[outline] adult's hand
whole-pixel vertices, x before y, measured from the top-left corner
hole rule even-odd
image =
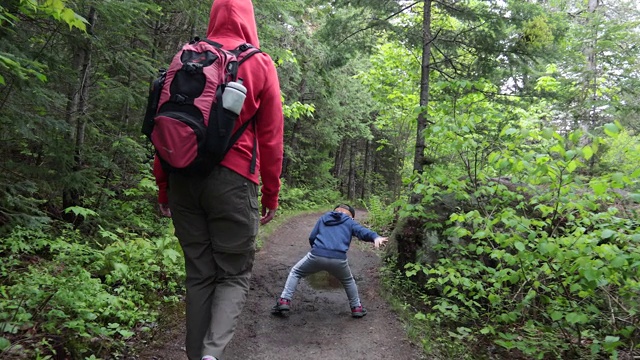
[[[260,225],[264,225],[271,221],[275,216],[277,209],[269,209],[265,207],[262,207],[262,216],[260,220]]]
[[[159,205],[160,211],[163,216],[170,217],[172,216],[170,208],[168,204],[164,204],[160,203]]]

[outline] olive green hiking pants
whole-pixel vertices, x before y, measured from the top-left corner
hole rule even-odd
[[[220,357],[234,333],[237,321],[246,300],[255,254],[255,240],[258,230],[259,216],[257,192],[257,185],[229,169],[217,166],[207,178],[200,178],[171,173],[169,181],[169,204],[176,233],[184,253],[186,274],[186,349],[189,360],[199,360],[205,355]]]

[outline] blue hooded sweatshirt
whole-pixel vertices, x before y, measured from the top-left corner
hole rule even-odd
[[[350,246],[353,235],[363,241],[372,242],[380,235],[375,232],[366,228],[344,213],[336,211],[331,211],[322,215],[315,225],[309,236],[309,241],[312,248],[310,253],[317,256],[330,258],[343,259],[347,258],[346,254]]]

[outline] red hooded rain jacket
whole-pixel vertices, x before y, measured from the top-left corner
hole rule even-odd
[[[272,60],[266,53],[258,53],[246,60],[239,69],[238,77],[243,79],[243,84],[247,89],[247,95],[235,129],[255,117],[255,128],[250,124],[220,164],[258,184],[262,179],[262,206],[271,209],[277,209],[280,186],[279,178],[282,168],[283,146],[283,128],[284,124],[278,76]],[[242,44],[247,43],[259,48],[257,29],[251,0],[215,0],[212,6],[207,33],[207,38],[223,45],[223,49],[232,50]],[[154,173],[159,189],[159,203],[168,204],[167,187],[167,178],[157,158],[154,164]],[[257,162],[255,173],[249,172],[255,135],[257,138]]]

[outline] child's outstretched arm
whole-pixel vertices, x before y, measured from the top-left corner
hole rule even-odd
[[[374,231],[367,228],[363,226],[356,221],[351,219],[352,225],[352,235],[355,236],[361,240],[374,243],[374,246],[376,249],[383,245],[388,241],[388,237],[382,237]]]
[[[352,235],[363,241],[371,242],[375,243],[375,240],[381,237],[377,233],[363,226],[356,221],[351,219],[352,224],[351,227],[352,231]]]

